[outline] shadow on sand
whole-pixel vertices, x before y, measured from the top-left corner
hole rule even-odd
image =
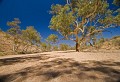
[[[55,59],[48,62],[41,62],[40,65],[33,67],[28,67],[24,69],[17,71],[14,73],[6,75],[0,75],[0,82],[23,82],[21,81],[26,82],[59,82],[91,82],[120,82],[120,62],[104,61],[85,61],[80,63],[71,59],[65,59],[57,58],[59,59]],[[9,64],[7,60],[7,63],[6,60],[1,60],[6,62],[3,63],[6,65],[13,63],[13,61],[17,62],[17,63],[24,59],[25,58],[21,59],[17,58],[16,60],[14,59],[10,59]],[[37,57],[30,58],[31,59],[38,60],[40,59]],[[88,79],[90,81],[85,81]],[[40,58],[41,60],[42,58],[42,57]],[[57,81],[54,80],[57,79]],[[44,57],[43,60],[45,59]],[[113,68],[116,67],[118,68]],[[32,79],[35,78],[37,79]],[[28,58],[29,60],[29,56]],[[65,80],[66,78],[66,81]]]
[[[21,63],[27,61],[36,61],[49,59],[51,57],[39,55],[34,55],[36,56],[24,57],[16,57],[10,58],[0,59],[0,66],[7,65],[12,65],[17,63]],[[43,55],[44,55],[44,54],[43,53]],[[46,54],[45,53],[45,55],[46,55]]]

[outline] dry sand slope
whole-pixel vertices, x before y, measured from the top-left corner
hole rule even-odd
[[[0,57],[0,82],[120,82],[120,51],[114,52],[80,52],[80,53],[73,51],[56,51],[52,52],[48,52],[35,54],[26,55],[8,56],[4,57]]]

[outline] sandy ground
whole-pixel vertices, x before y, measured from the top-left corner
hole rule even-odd
[[[35,54],[17,55],[6,56],[0,57],[0,82],[120,82],[120,51],[114,51],[110,52],[108,51],[84,52],[77,52],[70,50],[72,51],[58,51],[39,53]]]

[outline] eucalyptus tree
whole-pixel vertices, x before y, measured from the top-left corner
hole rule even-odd
[[[48,44],[49,50],[52,48],[51,45],[54,46],[53,44],[56,44],[58,40],[58,36],[54,34],[50,34],[47,38],[46,40]],[[53,48],[54,48],[54,47],[53,46]]]
[[[64,35],[64,39],[71,40],[75,41],[76,43],[76,51],[79,51],[79,49],[81,42],[86,40],[87,38],[89,40],[92,35],[101,33],[108,28],[113,27],[115,27],[120,26],[120,8],[114,11],[109,9],[109,2],[108,4],[107,0],[67,0],[68,3],[64,5],[56,4],[51,6],[51,11],[49,12],[53,15],[51,19],[49,28],[53,30],[58,31],[63,37]]]
[[[33,27],[35,26],[28,26],[27,29],[23,30],[22,31],[22,40],[23,40],[25,45],[25,49],[26,49],[30,46],[34,45],[39,46],[41,38],[39,31],[38,33],[37,30]],[[23,48],[23,50],[24,50],[24,49]]]
[[[58,36],[54,34],[50,34],[47,38],[46,41],[52,44],[55,44],[58,40]]]
[[[10,28],[11,26],[11,28],[7,30],[8,34],[10,34],[12,36],[13,46],[13,50],[12,48],[13,52],[17,52],[18,47],[20,46],[19,41],[20,41],[19,38],[20,40],[21,30],[19,24],[21,24],[21,22],[18,18],[14,18],[14,20],[12,21],[8,21],[7,24]],[[10,38],[11,38],[11,37],[10,36]]]
[[[42,42],[41,45],[42,48],[40,49],[43,51],[47,51],[48,49],[47,48],[47,44],[44,42]]]

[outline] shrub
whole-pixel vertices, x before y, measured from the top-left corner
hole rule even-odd
[[[60,44],[59,48],[61,48],[59,49],[64,51],[69,49],[69,46],[66,44]]]

